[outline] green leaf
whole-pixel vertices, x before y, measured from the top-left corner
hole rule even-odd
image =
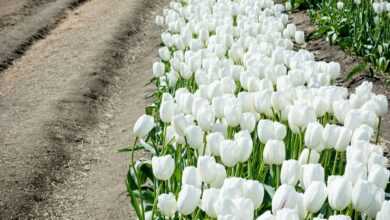
[[[346,77],[347,82],[349,80],[350,80],[359,74],[366,70],[367,66],[368,66],[367,63],[360,63],[358,64],[350,71]]]
[[[272,186],[265,184],[263,184],[265,190],[270,197],[271,198],[273,198],[274,193],[275,195],[275,190]]]

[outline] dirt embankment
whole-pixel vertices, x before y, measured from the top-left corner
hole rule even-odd
[[[79,219],[128,219],[131,213],[124,186],[124,179],[128,163],[126,156],[118,154],[116,150],[129,143],[132,124],[143,111],[146,102],[144,96],[148,89],[144,86],[150,78],[150,69],[160,41],[158,29],[153,25],[154,15],[169,1],[156,2],[152,0],[113,0],[108,4],[106,0],[90,0],[74,11],[68,11],[66,18],[60,23],[43,39],[34,43],[24,54],[0,74],[0,141],[1,145],[0,168],[0,219],[58,218]]]

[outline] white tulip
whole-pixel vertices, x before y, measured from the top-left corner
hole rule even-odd
[[[235,137],[235,141],[237,145],[238,152],[234,152],[237,153],[239,156],[239,162],[246,162],[249,158],[252,152],[253,146],[253,142],[251,137],[248,131],[246,130],[240,132],[237,134],[242,133],[247,133],[247,135],[246,136],[242,135],[240,136],[236,134]]]
[[[373,183],[378,187],[384,189],[386,188],[389,178],[390,174],[389,170],[388,170],[384,167],[380,165],[376,165],[376,164],[372,166],[369,171],[368,180]]]
[[[239,149],[236,142],[231,140],[225,140],[221,142],[220,151],[220,153],[221,159],[224,165],[228,167],[232,167],[236,165],[239,161],[240,157],[240,155],[236,153],[240,150]]]
[[[275,220],[300,220],[299,214],[298,214],[297,210],[293,209],[285,208],[277,211],[275,216]]]
[[[330,215],[328,220],[351,220],[351,217],[350,216],[342,215],[332,215],[331,217]]]
[[[219,156],[220,154],[220,147],[221,143],[224,139],[224,136],[219,132],[212,132],[207,135],[206,139],[207,145],[206,143],[206,148],[210,150],[211,154],[215,156]]]
[[[325,183],[318,181],[313,181],[305,191],[304,194],[304,204],[305,210],[306,210],[311,213],[316,213],[320,210],[324,203],[327,197],[326,187]]]
[[[221,164],[216,164],[216,175],[214,181],[209,185],[212,187],[219,188],[223,185],[225,178],[226,180],[227,175],[225,167]]]
[[[294,188],[293,186],[288,185],[284,184],[279,187],[276,191],[272,199],[272,212],[275,213],[279,210],[284,208],[288,208],[293,209],[297,208],[297,193]]]
[[[282,185],[283,184],[288,184],[294,186],[296,185],[300,178],[301,174],[301,165],[295,160],[285,160],[287,161],[283,161],[280,177]]]
[[[385,220],[390,219],[390,201],[384,201],[380,210],[377,214],[376,216],[376,220]]]
[[[338,10],[342,10],[344,7],[344,3],[340,1],[338,1],[336,5]]]
[[[318,163],[320,159],[320,154],[315,150],[313,150],[306,148],[304,149],[303,149],[300,155],[298,160],[301,165],[308,164]]]
[[[197,167],[198,171],[204,182],[208,184],[212,183],[215,179],[217,170],[216,171],[216,166],[217,164],[214,158],[215,157],[207,156],[199,156],[197,163]]]
[[[270,140],[272,139],[277,140],[283,140],[287,133],[287,131],[286,127],[282,124],[278,122],[273,122],[270,120],[260,120],[258,124],[257,131],[258,136],[260,141],[265,144],[266,143]]]
[[[324,130],[322,126],[322,125],[317,122],[313,122],[315,123],[309,123],[306,130],[305,135],[304,141],[306,146],[319,152],[320,152],[324,149],[323,130]]]
[[[296,43],[300,44],[304,44],[305,43],[305,39],[304,32],[302,31],[296,31],[295,34],[295,39]]]
[[[325,181],[325,175],[324,168],[320,165],[322,164],[305,164],[307,165],[302,165],[302,182],[305,189],[306,189],[310,186],[312,182],[316,181],[323,182]]]
[[[146,115],[145,114],[139,117],[134,125],[133,130],[134,135],[139,138],[142,138],[146,136],[155,126],[154,118],[152,116]]]
[[[157,78],[158,78],[164,75],[165,71],[165,67],[164,63],[160,62],[155,62],[153,65],[153,76]]]
[[[246,112],[241,115],[240,124],[241,131],[242,130],[249,130],[247,131],[251,132],[255,129],[256,125],[256,117],[254,113],[250,112]]]
[[[159,111],[160,115],[160,119],[164,122],[166,123],[170,123],[173,119],[174,116],[176,112],[176,105],[173,100],[169,100],[171,101],[166,101],[161,103]]]
[[[169,61],[171,56],[169,49],[167,47],[164,47],[160,48],[158,52],[159,52],[159,57],[160,55],[161,60],[165,61]]]
[[[170,194],[162,194],[158,196],[158,201],[157,206],[162,214],[167,217],[173,217],[177,209],[177,203],[175,197],[176,196],[172,193],[168,193]]]
[[[274,217],[270,211],[266,211],[257,218],[255,219],[258,220],[274,220]]]
[[[158,157],[154,156],[152,159],[152,168],[153,174],[157,179],[166,181],[167,180],[171,177],[174,171],[175,167],[175,162],[171,155],[167,155]]]
[[[354,208],[361,212],[363,212],[368,209],[370,205],[373,201],[375,196],[373,193],[374,188],[373,184],[365,180],[361,179],[359,179],[353,187],[352,194],[352,203]]]
[[[181,214],[186,215],[188,215],[192,213],[196,208],[199,205],[201,193],[201,190],[193,186],[189,185],[183,185],[180,192],[179,192],[177,204],[178,204],[178,210]]]
[[[345,209],[351,202],[352,196],[352,183],[347,178],[340,176],[330,176],[328,179],[328,184],[327,188],[328,200],[329,204],[333,209],[338,210],[340,211]]]
[[[278,165],[282,164],[285,159],[286,155],[286,151],[284,142],[279,140],[269,140],[265,145],[263,156],[264,163],[270,165]]]
[[[229,105],[225,106],[224,111],[224,116],[228,125],[231,127],[235,127],[239,125],[240,124],[241,114],[241,109],[240,105],[236,104],[232,104],[234,105]]]
[[[243,195],[247,198],[251,199],[255,207],[255,208],[259,208],[261,205],[263,201],[264,195],[264,189],[263,185],[259,182],[254,180],[247,180],[243,183],[242,188],[243,186]]]
[[[202,149],[204,145],[203,139],[204,135],[204,134],[202,130],[199,126],[192,125],[185,129],[185,136],[188,144],[191,148],[196,149]]]
[[[202,183],[202,179],[199,173],[197,168],[193,166],[188,166],[184,168],[182,175],[182,185],[191,185],[197,188],[200,188]]]
[[[210,189],[205,189],[202,196],[200,207],[207,215],[213,218],[217,218],[217,214],[215,208],[215,204],[219,198],[220,190],[215,188],[208,188]]]

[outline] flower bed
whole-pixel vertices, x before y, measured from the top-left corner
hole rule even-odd
[[[172,1],[169,8],[164,10],[164,16],[157,16],[156,21],[164,30],[161,36],[163,46],[159,49],[160,61],[153,64],[153,81],[156,85],[155,101],[137,121],[134,126],[135,144],[129,148],[121,150],[131,154],[131,162],[126,182],[131,203],[139,219],[216,219],[257,220],[333,219],[371,219],[386,220],[390,218],[390,202],[385,200],[389,176],[379,139],[381,117],[388,112],[387,97],[372,93],[372,83],[364,82],[351,95],[346,88],[332,85],[340,73],[340,64],[314,61],[314,55],[304,49],[294,50],[294,45],[304,44],[304,33],[297,30],[294,24],[288,24],[288,16],[283,13],[284,7],[269,0],[243,0],[239,1],[223,0]],[[135,160],[135,152],[143,150],[153,155],[151,160]]]

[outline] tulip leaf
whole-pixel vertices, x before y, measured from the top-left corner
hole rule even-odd
[[[138,169],[143,178],[144,179],[148,178],[149,179],[152,181],[154,180],[154,174],[153,176],[152,166],[150,162],[149,161],[147,162],[145,161],[141,163],[138,167]]]
[[[366,70],[367,66],[368,66],[367,63],[360,63],[358,64],[354,67],[353,68],[348,74],[346,78],[347,81],[352,79],[352,78]]]
[[[137,146],[139,146],[146,151],[149,152],[154,155],[156,154],[156,150],[148,143],[144,141],[141,141],[139,145]]]
[[[272,186],[265,184],[263,184],[265,190],[270,197],[271,198],[273,198],[274,193],[275,195],[275,190]]]

